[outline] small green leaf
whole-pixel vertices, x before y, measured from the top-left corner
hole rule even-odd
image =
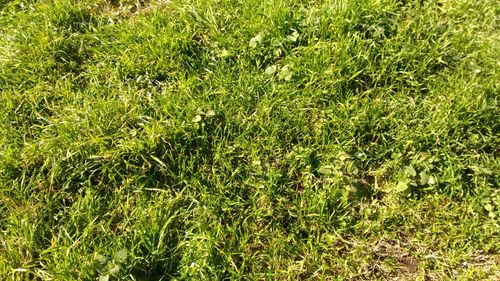
[[[215,116],[216,115],[215,112],[216,111],[210,110],[206,112],[206,116],[211,117]]]
[[[106,257],[102,255],[98,255],[96,258],[96,260],[100,263],[101,267],[102,265],[106,264],[107,260],[107,258]]]
[[[249,45],[251,48],[255,48],[258,44],[259,43],[262,41],[262,36],[259,34],[258,34],[250,40]]]
[[[279,79],[287,81],[289,81],[291,80],[293,76],[293,72],[289,69],[289,66],[284,66],[281,70],[279,74]]]
[[[99,281],[109,281],[110,276],[108,275],[110,274],[105,274],[107,275],[103,275],[99,276]]]
[[[415,177],[417,173],[416,172],[412,165],[408,165],[406,169],[408,173],[411,177]]]
[[[495,207],[492,204],[488,203],[484,205],[485,210],[488,211],[488,216],[491,218],[495,218],[497,215],[495,211]]]
[[[287,37],[290,41],[295,42],[296,42],[299,37],[299,34],[295,29],[292,34]]]
[[[220,53],[220,57],[223,58],[229,56],[229,52],[225,49],[223,49]]]
[[[394,191],[398,192],[402,192],[408,189],[408,183],[403,181],[399,181],[401,182],[398,182],[394,190]]]
[[[252,165],[256,166],[260,166],[261,165],[261,161],[259,160],[254,160],[253,162],[252,160]]]
[[[492,212],[494,209],[492,205],[488,203],[485,205],[484,206],[484,207],[488,212]]]
[[[267,67],[265,71],[266,74],[269,75],[273,75],[276,71],[276,66],[274,65]]]
[[[193,123],[197,123],[201,121],[202,119],[201,115],[196,115],[196,116],[192,118],[191,122]]]
[[[423,185],[427,184],[428,180],[429,180],[429,176],[424,172],[423,171],[419,173],[420,180],[420,184]]]
[[[436,180],[434,176],[430,176],[427,182],[428,182],[428,184],[432,185],[436,183]]]
[[[480,166],[472,165],[468,167],[475,172],[477,174],[484,174],[491,175],[493,174],[492,171],[486,168]]]
[[[349,174],[356,175],[359,173],[359,169],[358,168],[354,163],[350,162],[347,166],[346,168],[346,172]]]
[[[118,274],[120,270],[120,266],[118,265],[113,266],[109,271],[109,274],[112,275],[116,275]]]
[[[352,158],[351,156],[345,153],[341,153],[343,154],[339,155],[339,160],[343,162]]]
[[[328,165],[324,166],[322,166],[318,169],[319,173],[326,175],[328,175],[333,174],[334,170],[332,166]]]
[[[282,50],[278,48],[273,51],[275,57],[277,57],[281,56],[282,52]]]
[[[271,46],[276,47],[277,47],[281,46],[281,42],[277,39],[276,38],[272,38],[271,41]]]
[[[117,262],[121,263],[126,261],[128,253],[127,249],[124,248],[116,252],[113,256],[114,260]]]

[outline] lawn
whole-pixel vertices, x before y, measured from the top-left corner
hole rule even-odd
[[[500,4],[495,0],[449,0],[427,1],[381,0],[38,0],[0,0],[0,280],[493,280],[500,280]]]

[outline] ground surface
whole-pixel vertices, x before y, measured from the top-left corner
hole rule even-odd
[[[364,280],[383,279],[416,280],[499,280],[500,132],[499,92],[500,88],[500,7],[496,0],[468,1],[325,0],[311,1],[253,0],[92,1],[0,1],[0,280],[224,280]]]

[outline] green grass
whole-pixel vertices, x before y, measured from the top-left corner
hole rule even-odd
[[[500,276],[500,126],[500,6],[496,0],[467,1],[325,0],[311,1],[249,0],[93,0],[0,1],[0,280],[219,280],[498,280]]]

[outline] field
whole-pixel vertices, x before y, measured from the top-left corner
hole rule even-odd
[[[500,280],[500,4],[495,0],[450,0],[428,1],[380,0],[78,0],[0,0],[0,280]]]

